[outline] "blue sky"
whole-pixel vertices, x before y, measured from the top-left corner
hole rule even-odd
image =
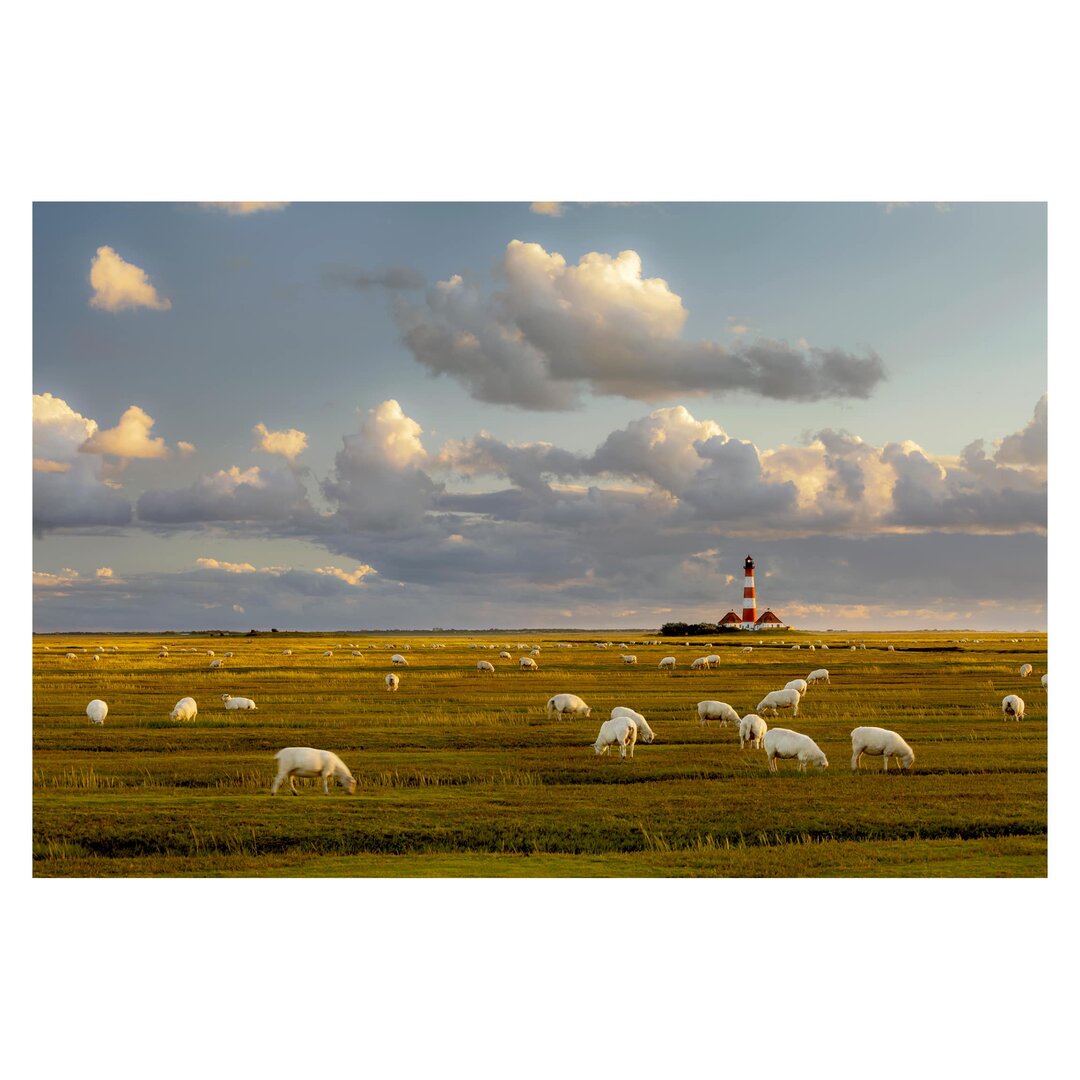
[[[340,627],[539,625],[652,626],[673,617],[718,617],[736,600],[739,554],[749,547],[775,559],[760,594],[798,626],[1045,626],[1046,213],[1044,204],[562,204],[543,214],[525,203],[294,204],[237,214],[189,203],[37,204],[34,216],[34,392],[43,402],[35,451],[35,628]],[[939,560],[916,604],[889,567]],[[261,449],[254,426],[306,436],[298,453]],[[105,247],[111,294],[91,284],[91,263]],[[1014,558],[1024,566],[1002,598],[1000,580]],[[142,413],[117,428],[131,405]]]

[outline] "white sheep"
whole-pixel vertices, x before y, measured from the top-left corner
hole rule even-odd
[[[394,653],[391,658],[391,663],[400,666],[409,666],[409,661],[399,653]]]
[[[801,649],[801,645],[797,644],[796,644],[789,647],[793,650],[799,650]]]
[[[1002,708],[1003,716],[1005,720],[1012,718],[1018,721],[1023,720],[1025,704],[1019,696],[1010,694],[1003,698],[1002,703]]]
[[[289,656],[293,655],[293,651],[290,649],[285,649],[282,653],[283,656]]]
[[[91,723],[96,724],[102,724],[107,716],[108,708],[107,703],[100,699],[94,699],[87,704],[86,713]]]
[[[632,717],[621,715],[603,722],[594,745],[596,755],[605,754],[611,745],[620,745],[620,758],[625,759],[629,747],[629,755],[632,760],[637,736],[637,725]]]
[[[494,673],[495,669],[491,663],[485,660],[477,661],[476,668],[477,672],[484,673]]]
[[[711,654],[705,657],[708,666],[711,668],[719,667],[722,658],[717,654]]]
[[[786,683],[784,689],[794,689],[799,691],[800,695],[805,695],[808,689],[808,684],[807,680],[797,678]]]
[[[234,654],[232,652],[228,652],[224,654],[225,659],[226,658],[232,658]]]
[[[499,659],[511,659],[512,657],[510,652],[504,650],[499,653]]]
[[[90,658],[94,661],[97,662],[100,660],[100,656],[96,654],[95,654]]]
[[[758,704],[755,711],[759,714],[771,710],[775,715],[779,715],[779,710],[791,708],[793,717],[798,717],[798,708],[801,696],[797,689],[785,689],[769,692]]]
[[[519,657],[519,669],[524,671],[535,670],[539,669],[536,662],[530,657]]]
[[[693,660],[690,665],[691,670],[700,670],[709,668],[708,662],[706,657],[700,657]]]
[[[325,794],[329,794],[329,780],[332,776],[351,794],[355,793],[357,784],[350,771],[335,753],[308,747],[286,747],[275,754],[278,770],[269,794],[275,795],[283,781],[288,778],[292,794],[298,795],[294,781],[294,777],[321,777]]]
[[[748,653],[753,651],[753,648],[750,646],[744,646],[741,651],[744,653]]]
[[[556,717],[562,718],[575,717],[582,717],[587,718],[591,716],[591,708],[579,696],[568,693],[562,693],[553,696],[546,702],[546,711],[549,719]]]
[[[395,691],[398,689],[400,681],[399,677],[395,673],[390,673],[385,676],[385,686],[388,691]]]
[[[1031,673],[1033,669],[1031,663],[1024,663],[1019,669],[1019,675],[1022,677],[1026,677]]]
[[[190,697],[184,697],[177,702],[170,714],[170,719],[174,721],[186,721],[195,719],[197,712],[197,705],[194,699]]]
[[[889,652],[895,651],[895,647],[891,644],[887,646],[887,651],[891,651]]]
[[[739,722],[740,751],[749,743],[752,748],[758,749],[762,748],[762,742],[768,730],[766,722],[757,714],[751,713],[745,715]]]
[[[611,719],[615,719],[621,716],[626,716],[633,720],[637,726],[637,739],[645,743],[652,743],[656,736],[644,717],[639,713],[627,707],[614,707],[611,713]]]
[[[254,711],[257,707],[255,703],[252,699],[241,697],[234,697],[224,692],[221,696],[226,710],[239,710]]]
[[[220,669],[223,665],[223,659],[219,658],[211,661],[209,665],[209,669]]]
[[[811,644],[810,643],[807,647],[809,651],[815,651],[815,645]]]
[[[637,665],[637,659],[636,655],[621,655],[622,662],[626,665]]]
[[[351,650],[351,656],[355,658],[362,658],[362,653],[358,650]]]
[[[819,647],[824,650],[829,650],[829,647],[830,648],[828,644],[823,644]]]
[[[207,650],[206,655],[209,657],[213,657],[216,655],[215,654],[214,650]]]
[[[768,757],[769,767],[772,772],[777,772],[776,759],[796,758],[799,762],[798,769],[804,772],[808,763],[824,768],[828,768],[828,762],[825,754],[811,738],[803,734],[781,728],[773,728],[768,730],[764,737],[764,748]]]
[[[676,666],[676,658],[672,656],[664,657],[659,663],[657,667],[661,670],[675,670]]]
[[[809,673],[806,679],[807,683],[815,683],[821,681],[831,684],[828,669],[815,669]]]
[[[869,727],[863,726],[851,730],[852,750],[851,768],[854,772],[858,770],[863,754],[883,757],[883,771],[887,771],[890,756],[895,758],[898,765],[905,771],[911,770],[915,755],[908,743],[896,732],[878,727]]]
[[[1045,674],[1041,677],[1041,682],[1043,687],[1047,687],[1048,683],[1047,684],[1048,676],[1049,675]]]
[[[322,653],[323,658],[332,658],[334,654],[332,650],[327,650]]]
[[[700,726],[705,727],[710,720],[719,720],[721,726],[726,726],[729,721],[737,724],[740,718],[737,713],[728,703],[712,700],[707,700],[697,703],[697,713]]]
[[[69,652],[65,654],[65,659],[72,660],[77,660],[77,655],[73,652]]]
[[[167,650],[163,650],[157,654],[157,658],[161,659],[162,658],[168,658],[169,654]]]

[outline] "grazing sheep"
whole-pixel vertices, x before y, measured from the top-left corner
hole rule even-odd
[[[796,644],[792,646],[791,647],[792,650],[800,650],[802,645]]]
[[[808,650],[811,651],[815,651],[815,645],[811,644],[809,645],[808,646]]]
[[[637,725],[632,717],[621,715],[603,722],[594,745],[596,755],[605,754],[611,745],[620,745],[620,758],[625,759],[629,747],[629,755],[632,760],[637,736]]]
[[[850,651],[857,651],[857,647],[855,645],[851,645],[853,646],[850,646]]]
[[[889,652],[895,651],[895,647],[891,644],[887,646],[887,651],[891,651]]]
[[[824,650],[828,650],[830,648],[828,644],[823,644],[819,647]]]
[[[621,655],[621,659],[624,664],[629,665],[637,665],[637,659],[636,655]]]
[[[741,651],[744,653],[748,653],[753,651],[753,648],[750,646],[744,646]]]
[[[708,666],[711,668],[719,667],[722,658],[717,654],[711,654],[705,657]]]
[[[530,657],[519,657],[519,669],[524,671],[535,670],[539,669],[536,662]]]
[[[808,684],[807,680],[801,679],[794,679],[785,684],[784,689],[794,689],[799,691],[800,695],[805,695],[808,689]]]
[[[209,665],[209,669],[220,669],[223,665],[223,659],[219,658],[211,661]]]
[[[399,677],[395,673],[390,673],[385,676],[385,686],[388,691],[395,691],[398,689],[400,681]]]
[[[791,708],[793,717],[798,717],[798,708],[801,696],[797,689],[785,689],[769,692],[755,708],[758,714],[771,710],[775,715],[779,715],[779,710]]]
[[[828,768],[828,762],[824,753],[810,737],[787,729],[773,728],[768,730],[764,737],[764,748],[768,757],[770,771],[777,772],[776,758],[795,758],[799,761],[798,769],[804,772],[808,763],[824,768]]]
[[[170,714],[170,719],[174,721],[186,721],[195,719],[197,712],[197,705],[194,699],[190,697],[184,697],[177,702]]]
[[[726,726],[729,721],[737,724],[740,718],[737,713],[728,703],[712,700],[708,700],[697,703],[697,713],[700,726],[705,727],[710,720],[719,720],[721,726]]]
[[[232,658],[234,654],[232,652],[228,652],[224,654],[225,659],[226,658]]]
[[[637,726],[638,734],[637,738],[644,743],[652,743],[655,739],[655,733],[641,714],[627,707],[615,707],[611,713],[611,719],[615,719],[620,716],[626,716],[633,720]]]
[[[662,670],[674,670],[676,667],[676,658],[672,656],[669,656],[662,659],[658,664],[658,668]]]
[[[483,660],[477,662],[476,667],[476,671],[483,673],[494,673],[495,669],[493,665],[490,662]]]
[[[409,661],[399,653],[394,653],[391,658],[391,663],[400,666],[409,666]]]
[[[831,684],[828,669],[816,669],[810,672],[806,678],[807,684],[822,681]]]
[[[100,656],[96,654],[95,654],[93,655],[92,656],[92,660],[96,662],[100,660]]]
[[[706,657],[700,657],[693,660],[690,665],[691,670],[697,670],[708,669],[709,665]]]
[[[904,771],[910,770],[914,760],[914,754],[911,748],[901,736],[895,732],[887,729],[863,726],[851,730],[852,750],[851,768],[854,772],[858,770],[863,754],[883,756],[883,771],[887,771],[889,758],[893,756]]]
[[[751,713],[745,715],[739,722],[740,750],[744,749],[745,744],[749,743],[752,748],[758,749],[762,748],[762,742],[768,730],[766,722],[758,715]]]
[[[212,650],[207,650],[206,655],[210,657],[214,657],[216,653]]]
[[[1041,682],[1043,687],[1047,687],[1048,683],[1047,684],[1048,676],[1049,675],[1045,674],[1041,677]]]
[[[157,654],[157,658],[168,658],[169,654],[168,651],[163,650]]]
[[[510,652],[504,650],[499,653],[499,659],[511,659],[512,657]]]
[[[564,718],[581,716],[587,718],[591,716],[591,708],[579,696],[568,693],[553,695],[546,703],[546,711],[549,719],[556,717]]]
[[[285,649],[282,653],[283,656],[289,656],[293,655],[293,651],[290,649]]]
[[[1026,677],[1033,671],[1031,663],[1024,663],[1019,669],[1019,675],[1022,677]]]
[[[102,724],[107,716],[108,709],[107,703],[99,699],[94,699],[87,704],[86,713],[91,723],[96,724]]]
[[[351,794],[355,793],[357,784],[350,771],[335,753],[308,747],[287,747],[274,754],[279,767],[269,794],[274,795],[287,777],[292,794],[298,795],[294,782],[294,777],[322,777],[324,794],[329,794],[329,780],[332,776]]]
[[[1003,716],[1005,720],[1012,718],[1018,721],[1023,720],[1025,704],[1023,700],[1017,695],[1007,695],[1002,701],[1002,706]]]
[[[253,711],[257,708],[255,703],[252,699],[240,697],[234,697],[224,692],[221,696],[226,710],[240,710]]]
[[[323,658],[332,658],[334,654],[332,650],[327,650],[322,654]]]

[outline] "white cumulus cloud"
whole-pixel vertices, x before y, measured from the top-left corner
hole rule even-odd
[[[259,441],[254,448],[270,454],[279,454],[291,462],[308,447],[308,437],[305,432],[292,428],[282,431],[270,431],[262,421],[253,427],[253,432],[259,436]]]
[[[171,301],[160,296],[149,280],[145,271],[132,263],[127,262],[109,246],[103,246],[98,248],[91,262],[89,280],[94,291],[90,301],[91,306],[105,311],[114,312],[135,308],[147,308],[153,310],[163,311],[171,309]]]
[[[151,438],[150,433],[155,420],[137,405],[131,405],[122,415],[116,427],[110,429],[94,431],[79,448],[81,453],[109,455],[124,459],[162,459],[168,457],[169,451],[163,438]]]

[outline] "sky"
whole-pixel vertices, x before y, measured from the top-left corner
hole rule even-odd
[[[668,620],[716,620],[741,602],[743,556],[755,555],[759,603],[803,629],[1043,629],[1046,625],[1046,211],[1044,203],[142,203],[36,203],[33,221],[34,630],[655,627]]]

